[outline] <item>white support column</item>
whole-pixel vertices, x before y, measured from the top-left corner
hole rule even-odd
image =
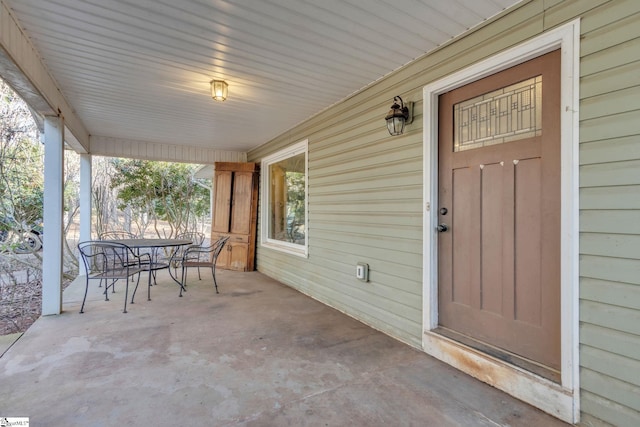
[[[80,154],[80,198],[80,231],[79,242],[91,240],[91,231],[92,225],[91,221],[92,215],[92,156],[89,154]],[[86,274],[83,263],[79,255],[80,274]]]
[[[44,141],[45,145],[44,174],[44,198],[43,202],[44,208],[43,220],[44,226],[43,256],[42,315],[60,314],[62,310],[62,283],[63,261],[63,180],[64,158],[64,121],[62,117],[47,116],[45,120]]]

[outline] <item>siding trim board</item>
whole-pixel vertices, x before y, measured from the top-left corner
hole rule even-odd
[[[511,394],[567,422],[576,423],[580,418],[579,392],[578,249],[578,109],[579,51],[580,21],[578,19],[428,85],[423,89],[424,107],[423,125],[424,133],[424,190],[425,210],[423,226],[423,308],[423,348],[425,352],[448,363],[469,374]],[[561,330],[562,351],[561,364],[561,385],[535,375],[462,345],[455,343],[431,331],[438,327],[437,266],[437,235],[434,231],[437,223],[438,165],[437,141],[438,133],[438,95],[541,55],[557,48],[561,48],[561,171],[561,232],[563,236],[561,246],[561,295],[562,307]]]

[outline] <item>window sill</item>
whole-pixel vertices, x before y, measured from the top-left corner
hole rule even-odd
[[[267,242],[263,241],[261,244],[262,247],[274,250],[288,254],[306,258],[308,257],[308,252],[306,247],[300,245],[290,244],[286,242],[282,242],[273,240],[268,240]]]

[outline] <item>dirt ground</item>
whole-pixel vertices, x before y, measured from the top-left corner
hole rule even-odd
[[[10,252],[0,252],[0,335],[6,335],[25,331],[40,317],[42,310],[42,267],[41,263],[42,251],[40,248],[37,256],[30,254],[17,254]],[[78,237],[78,225],[73,223],[67,231],[67,244],[69,248],[75,248]],[[63,284],[63,289],[67,287],[71,280],[66,280]],[[70,264],[64,268],[74,269],[78,268]]]
[[[42,283],[40,279],[35,280],[31,280],[25,283],[8,283],[3,280],[0,286],[0,335],[6,335],[25,331],[41,314]]]
[[[41,269],[29,269],[25,270],[14,271],[9,274],[5,273],[0,274],[0,336],[26,331],[40,316],[42,311],[42,290]],[[73,281],[69,279],[63,282],[63,290]]]

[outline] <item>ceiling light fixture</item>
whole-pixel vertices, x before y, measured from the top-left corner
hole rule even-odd
[[[391,109],[385,118],[387,124],[387,128],[391,136],[400,135],[403,133],[405,124],[408,124],[412,122],[412,109],[414,103],[410,102],[405,105],[401,97],[396,95],[393,99],[394,103],[391,107]],[[399,100],[400,104],[397,104]]]
[[[211,88],[211,94],[214,100],[222,102],[226,100],[228,95],[228,84],[223,80],[213,80],[210,82]]]

